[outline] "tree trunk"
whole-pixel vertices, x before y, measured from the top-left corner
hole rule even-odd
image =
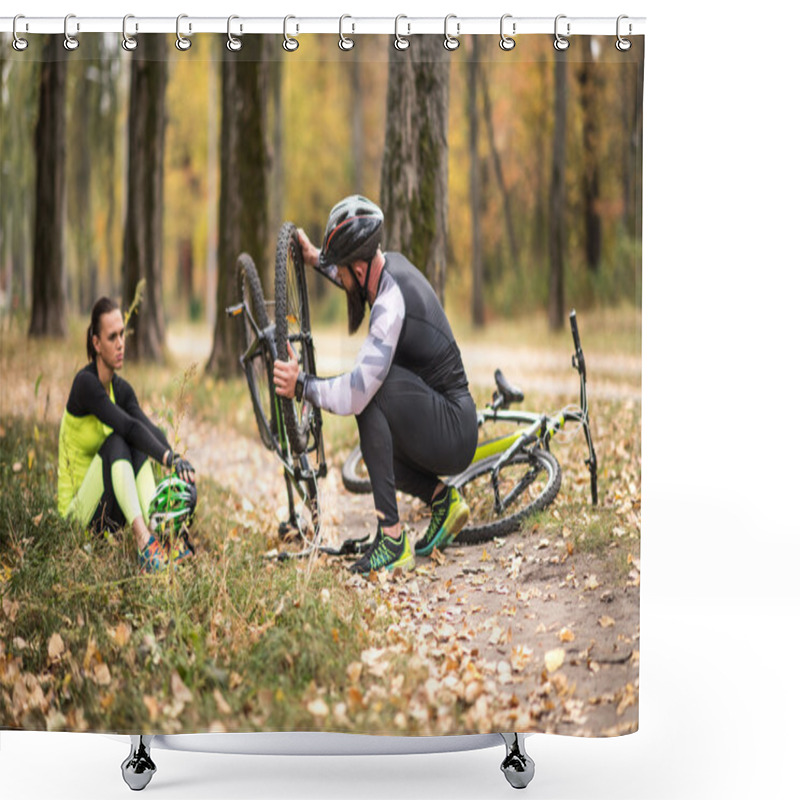
[[[492,104],[485,70],[479,64],[478,72],[481,88],[485,125],[492,158],[492,163],[498,185],[502,198],[506,232],[508,240],[511,261],[518,270],[521,266],[520,253],[517,244],[513,221],[511,196],[506,184],[502,167],[502,160],[495,141]]]
[[[222,127],[220,141],[220,186],[218,238],[216,318],[213,349],[206,368],[207,372],[223,377],[232,376],[237,372],[241,343],[240,325],[228,318],[225,309],[241,300],[241,276],[235,271],[236,259],[241,252],[248,252],[253,258],[260,274],[265,295],[270,296],[272,292],[272,273],[269,268],[269,251],[267,223],[269,219],[268,196],[269,171],[267,94],[269,87],[269,69],[267,37],[253,37],[253,44],[261,49],[247,62],[228,52],[223,43],[222,74]]]
[[[549,240],[550,262],[548,309],[548,321],[551,330],[560,330],[564,325],[564,304],[565,217],[566,209],[565,185],[566,143],[566,103],[567,97],[566,64],[565,55],[560,53],[555,56],[554,125],[550,201],[550,223]]]
[[[353,188],[356,193],[364,193],[364,122],[363,93],[361,83],[361,76],[362,66],[356,52],[351,57],[350,71],[351,87],[351,119],[352,125],[351,156],[353,168]]]
[[[601,219],[597,209],[600,193],[599,170],[600,157],[597,125],[601,111],[601,96],[600,71],[592,58],[591,37],[582,37],[581,42],[583,60],[578,73],[579,96],[583,119],[583,138],[584,166],[582,180],[582,189],[584,210],[585,246],[585,255],[588,268],[595,273],[599,270],[602,250],[602,230]]]
[[[39,115],[35,135],[36,169],[36,186],[32,290],[32,308],[29,332],[30,337],[50,336],[66,337],[66,292],[64,254],[65,182],[66,84],[67,64],[60,37],[50,34],[44,47],[41,69],[39,100]]]
[[[162,264],[164,144],[166,126],[167,36],[154,34],[140,37],[139,45],[132,54],[128,134],[128,172],[127,205],[123,250],[123,303],[126,308],[133,302],[137,284],[142,278],[147,282],[138,312],[130,318],[129,327],[134,332],[126,344],[126,353],[135,360],[162,361],[164,356],[165,327],[163,305]]]
[[[446,249],[448,202],[448,123],[450,54],[442,47],[441,37],[432,35],[415,36],[411,55],[397,50],[389,39],[389,65],[385,143],[381,177],[381,204],[385,215],[386,233],[383,250],[400,250],[425,274],[443,304],[446,273]]]
[[[481,197],[478,143],[478,124],[477,91],[479,65],[478,41],[477,36],[472,36],[472,56],[467,63],[468,75],[468,89],[467,96],[469,128],[470,176],[470,203],[472,222],[472,324],[481,328],[485,323],[485,311],[483,299],[483,266],[481,232]]]

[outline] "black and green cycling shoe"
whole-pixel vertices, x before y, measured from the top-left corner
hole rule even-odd
[[[373,570],[414,569],[414,557],[407,534],[404,527],[399,539],[395,539],[385,534],[383,529],[379,526],[376,536],[368,549],[361,558],[350,567],[351,572],[367,575]]]
[[[431,520],[424,536],[415,544],[415,554],[421,556],[429,556],[435,547],[441,551],[453,541],[469,519],[469,507],[455,488],[447,486],[434,501],[431,506]]]

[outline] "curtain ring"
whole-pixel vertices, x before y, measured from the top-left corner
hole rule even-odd
[[[19,19],[25,19],[24,15],[19,14],[14,17],[12,28],[13,37],[12,46],[14,50],[19,52],[23,51],[27,48],[29,43],[26,39],[19,36],[17,32],[17,24]]]
[[[288,14],[284,19],[283,34],[284,32],[284,40],[282,46],[288,52],[295,52],[299,47],[299,39],[289,36],[287,28],[289,20],[293,20],[297,17]]]
[[[79,44],[78,39],[70,34],[68,30],[69,20],[77,18],[75,14],[68,14],[65,16],[64,27],[64,41],[63,45],[66,50],[73,51],[78,48]],[[76,23],[76,32],[79,31],[79,24]]]
[[[402,19],[409,19],[406,15],[401,14],[396,17],[395,22],[395,37],[394,46],[399,51],[403,51],[409,48],[410,44],[409,39],[399,34],[399,21]],[[408,35],[410,35],[410,23],[407,23],[408,31]]]
[[[560,19],[565,19],[568,17],[564,14],[560,14],[555,17],[554,32],[554,48],[558,51],[565,51],[569,46],[569,40],[560,34],[558,30],[558,24]],[[567,38],[570,34],[570,23],[567,21]]]
[[[457,37],[460,30],[460,23],[457,22],[456,27],[456,37],[451,36],[448,32],[448,24],[450,19],[458,18],[456,14],[449,14],[445,17],[444,30],[444,37],[443,46],[449,51],[454,51],[459,47],[460,43],[459,39]]]
[[[352,19],[351,15],[345,14],[340,17],[339,24],[339,37],[340,37],[338,45],[341,50],[346,51],[353,49],[355,43],[353,39],[344,36],[343,31],[343,24],[345,19]],[[353,23],[353,32],[356,26]]]
[[[121,45],[123,49],[129,52],[135,50],[138,45],[137,39],[127,33],[127,20],[136,18],[132,14],[128,14],[123,17],[122,28],[122,38]],[[138,30],[138,23],[135,28]]]
[[[512,37],[505,35],[504,30],[504,23],[506,19],[512,18],[512,14],[505,14],[501,17],[500,24],[500,38],[499,47],[505,51],[509,51],[513,49],[516,43]],[[516,34],[516,23],[512,22],[512,34]]]
[[[176,25],[176,40],[175,44],[177,49],[181,51],[187,51],[191,46],[191,40],[188,38],[182,35],[180,28],[181,20],[189,18],[187,14],[181,14],[177,16]],[[189,25],[189,31],[191,34],[191,22]]]
[[[241,39],[232,35],[231,28],[231,24],[233,20],[240,19],[235,14],[228,17],[227,30],[228,40],[226,44],[227,49],[231,52],[237,52],[241,50],[243,44]],[[241,31],[241,25],[240,27],[240,33]]]
[[[628,51],[632,46],[632,42],[628,39],[622,37],[620,31],[620,24],[623,19],[629,19],[628,15],[621,15],[617,18],[616,29],[617,41],[615,45],[618,50],[622,52]],[[632,27],[630,23],[628,25],[628,35],[631,34]]]

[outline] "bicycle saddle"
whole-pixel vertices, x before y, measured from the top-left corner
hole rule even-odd
[[[505,405],[522,402],[524,395],[522,391],[509,383],[503,374],[500,369],[495,370],[494,376],[497,388],[504,400]]]

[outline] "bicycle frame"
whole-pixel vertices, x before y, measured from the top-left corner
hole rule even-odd
[[[584,463],[589,467],[591,484],[592,505],[598,505],[597,484],[597,461],[591,436],[586,387],[586,367],[577,327],[576,313],[573,309],[570,315],[570,321],[575,349],[572,359],[572,365],[580,374],[580,413],[566,407],[553,416],[522,411],[507,411],[510,401],[502,392],[496,391],[490,404],[478,414],[478,425],[480,429],[486,422],[510,422],[525,425],[520,429],[501,437],[479,444],[471,464],[490,458],[497,459],[492,472],[492,482],[495,494],[495,510],[501,514],[507,505],[525,488],[523,481],[502,501],[499,495],[498,476],[501,468],[523,448],[529,445],[540,446],[547,450],[553,437],[569,422],[576,422],[582,425],[589,453]],[[458,485],[459,476],[452,480],[453,485]]]

